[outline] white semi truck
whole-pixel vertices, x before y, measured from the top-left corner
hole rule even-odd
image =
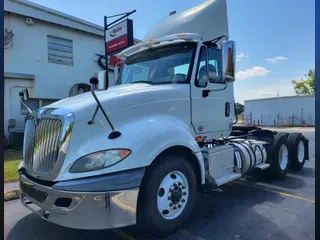
[[[284,179],[290,167],[300,171],[308,157],[308,140],[300,133],[278,133],[255,127],[234,126],[235,106],[234,92],[235,70],[235,43],[229,39],[226,5],[226,0],[209,0],[200,5],[182,12],[173,14],[157,23],[147,34],[142,42],[122,51],[118,56],[124,63],[115,85],[105,90],[96,90],[97,79],[91,79],[92,88],[90,92],[67,98],[30,113],[26,121],[23,160],[19,167],[22,203],[48,221],[63,226],[80,229],[104,229],[117,228],[137,224],[159,235],[166,235],[180,228],[193,210],[197,192],[204,194],[224,184],[237,179],[253,171],[262,171],[274,178]]]

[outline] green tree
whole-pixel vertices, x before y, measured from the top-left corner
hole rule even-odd
[[[299,81],[295,80],[292,80],[292,84],[295,91],[297,95],[315,95],[315,71],[314,69],[310,69],[306,75],[305,73],[305,78],[303,78]]]
[[[238,115],[242,113],[243,111],[244,113],[244,105],[240,104],[241,103],[236,103],[236,110]]]

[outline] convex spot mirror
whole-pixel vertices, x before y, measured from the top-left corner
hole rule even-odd
[[[229,41],[223,41],[221,46],[222,52],[222,58],[223,64],[222,62],[223,72],[223,77],[226,82],[236,81],[235,80],[235,69],[236,57],[236,53],[235,42],[231,40],[227,40]]]
[[[19,92],[19,96],[25,101],[27,101],[29,98],[29,94],[28,89],[24,88],[26,89],[21,90],[21,92]]]

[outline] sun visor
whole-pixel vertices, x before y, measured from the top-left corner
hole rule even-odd
[[[194,33],[198,34],[202,37],[203,41],[211,40],[224,34],[226,34],[228,39],[229,32],[228,27],[227,11],[226,0],[209,0],[199,5],[178,13],[173,14],[168,17],[157,22],[148,32],[145,36],[144,40],[156,39],[168,35],[180,33]]]

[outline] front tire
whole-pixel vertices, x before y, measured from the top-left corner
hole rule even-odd
[[[167,235],[179,229],[192,212],[194,208],[196,200],[196,190],[197,183],[195,174],[189,162],[184,156],[170,154],[161,156],[150,167],[147,171],[141,187],[138,206],[138,225],[150,233],[163,236]]]

